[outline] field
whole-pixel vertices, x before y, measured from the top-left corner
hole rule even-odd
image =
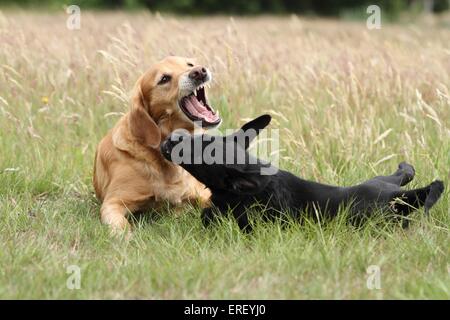
[[[0,18],[0,298],[84,298],[207,299],[211,298],[264,299],[450,299],[450,218],[449,203],[450,153],[450,26],[442,20],[383,26],[381,30],[367,30],[365,23],[291,17],[227,18],[183,18],[137,13],[82,12],[80,30],[66,29],[66,15],[4,10]],[[416,167],[416,177],[409,187],[422,186],[437,178],[443,179],[447,189],[427,218],[421,210],[411,216],[412,224],[406,231],[396,225],[371,222],[359,231],[338,220],[328,224],[313,223],[281,229],[279,225],[259,225],[251,236],[242,235],[233,221],[225,221],[219,228],[203,230],[197,208],[187,208],[182,215],[169,212],[148,213],[147,218],[134,220],[134,234],[129,241],[110,237],[108,229],[99,222],[99,204],[93,195],[92,171],[95,146],[128,107],[128,96],[137,78],[150,64],[170,54],[194,57],[211,68],[214,78],[208,96],[224,119],[221,129],[236,128],[250,118],[268,111],[273,117],[272,128],[280,129],[280,167],[307,178],[331,184],[350,185],[379,174],[390,174],[403,159]],[[379,268],[380,289],[367,286],[370,268]],[[80,289],[72,289],[71,285],[71,265],[81,271]]]

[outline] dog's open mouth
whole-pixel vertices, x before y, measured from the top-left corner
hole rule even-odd
[[[195,121],[201,121],[203,127],[208,127],[215,126],[219,124],[221,120],[219,116],[219,113],[214,111],[212,107],[209,106],[205,92],[205,89],[202,85],[193,92],[187,96],[183,97],[179,102],[179,105],[181,109],[190,120]]]

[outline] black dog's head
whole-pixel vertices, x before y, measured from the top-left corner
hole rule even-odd
[[[245,124],[239,131],[227,136],[211,136],[206,134],[190,135],[187,131],[179,130],[174,131],[161,145],[161,153],[166,159],[180,165],[198,180],[212,190],[228,191],[237,194],[255,194],[261,192],[268,183],[268,176],[263,174],[265,169],[272,168],[270,164],[262,161],[249,154],[247,150],[252,140],[270,123],[271,119],[270,115],[263,115]]]

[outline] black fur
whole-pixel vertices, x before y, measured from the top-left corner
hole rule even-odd
[[[214,221],[216,216],[231,211],[241,229],[245,231],[251,230],[248,218],[248,210],[256,206],[262,207],[262,216],[270,219],[279,217],[286,211],[294,218],[300,218],[304,215],[316,218],[319,214],[321,219],[334,218],[338,212],[340,206],[350,207],[350,220],[354,223],[360,223],[374,212],[384,211],[405,217],[417,208],[424,206],[426,213],[438,200],[444,189],[442,181],[437,180],[425,187],[407,191],[400,188],[410,182],[415,174],[414,167],[404,162],[400,163],[397,170],[392,175],[376,177],[354,186],[346,187],[332,186],[302,179],[286,171],[280,170],[250,155],[246,150],[249,144],[263,128],[269,124],[271,119],[269,115],[264,115],[244,125],[241,130],[228,137],[200,135],[184,135],[174,132],[161,146],[161,152],[168,160],[172,159],[171,153],[175,146],[182,147],[186,161],[179,164],[212,191],[212,207],[203,210],[202,219],[205,226]],[[230,147],[234,147],[234,164],[218,164],[191,151],[195,143],[201,146],[201,151],[216,145],[223,150],[223,163]],[[261,175],[261,169],[273,169],[277,173],[273,175]],[[238,154],[242,156],[240,164],[236,164]]]

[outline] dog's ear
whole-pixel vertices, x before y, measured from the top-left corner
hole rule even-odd
[[[250,144],[256,137],[260,132],[262,130],[269,124],[271,120],[271,116],[267,114],[262,115],[248,122],[241,127],[241,129],[234,133],[231,137],[237,140],[235,141],[247,150]]]
[[[260,189],[258,184],[257,181],[243,177],[237,177],[229,181],[230,185],[230,189],[234,192],[238,194],[252,194],[257,193],[259,189]]]
[[[264,114],[248,122],[241,127],[241,130],[245,132],[250,129],[252,129],[258,132],[264,129],[271,121],[271,116],[267,114]]]
[[[137,83],[134,90],[134,95],[132,99],[132,103],[131,110],[129,118],[129,126],[131,134],[135,137],[138,142],[146,146],[154,148],[158,147],[160,143],[161,139],[161,134],[160,129],[155,122],[150,116],[148,112],[149,111],[148,102],[143,92],[141,83],[143,79],[139,79]]]
[[[234,170],[234,173],[225,179],[227,189],[237,194],[256,194],[261,192],[267,185],[269,181],[268,176],[261,175],[259,171],[257,172],[246,172],[238,170]]]

